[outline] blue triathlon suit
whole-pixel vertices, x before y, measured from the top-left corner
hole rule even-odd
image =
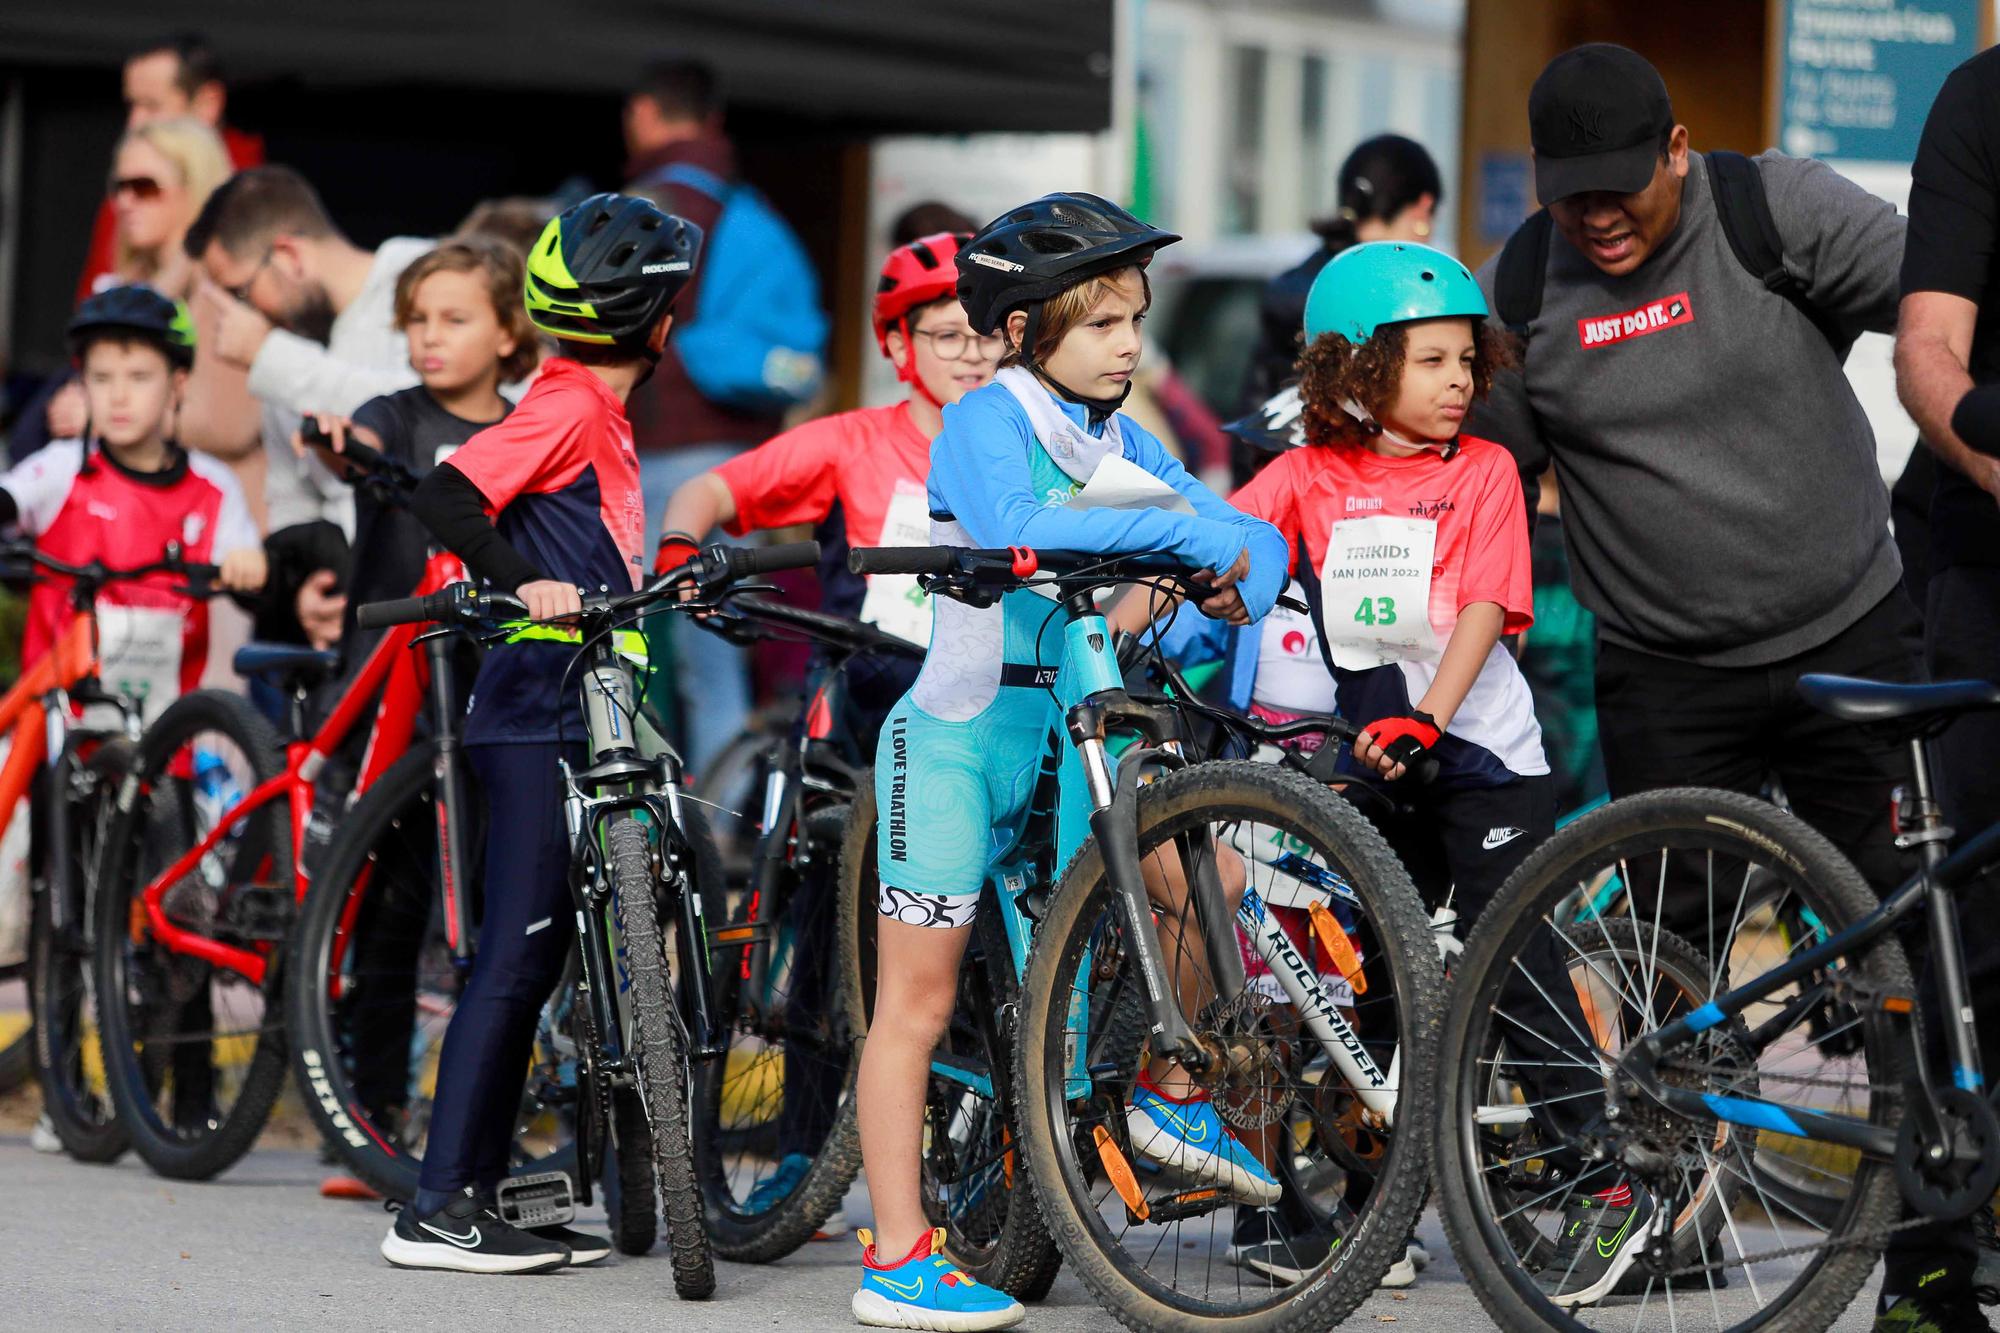
[[[915,924],[949,927],[970,923],[989,867],[1004,857],[1018,835],[1059,708],[1073,702],[1050,676],[1061,660],[1064,622],[1059,604],[1032,590],[1017,590],[983,610],[948,598],[935,598],[932,640],[916,682],[890,713],[877,750],[879,907],[883,914]],[[1263,617],[1284,585],[1290,551],[1274,526],[1238,512],[1187,472],[1152,435],[1122,415],[1091,427],[1084,408],[1058,398],[1023,371],[1012,370],[945,409],[943,430],[933,442],[927,495],[935,543],[980,548],[1018,546],[1115,554],[1165,553],[1191,568],[1228,569],[1247,548],[1251,568],[1238,587],[1252,617]],[[1194,513],[1158,508],[1078,510],[1066,507],[1100,460],[1115,453],[1178,492]],[[1056,865],[1063,865],[1087,832],[1087,804],[1077,755],[1065,745]],[[1043,423],[1044,443],[1026,402],[1032,394]]]

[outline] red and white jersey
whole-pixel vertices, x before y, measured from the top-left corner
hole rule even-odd
[[[173,465],[156,473],[134,472],[95,448],[85,470],[81,443],[70,440],[53,442],[0,476],[0,485],[16,504],[19,528],[46,554],[72,564],[99,560],[113,570],[161,560],[169,542],[180,542],[185,560],[217,564],[230,551],[260,548],[261,539],[229,466],[210,457],[177,450]],[[116,688],[115,662],[127,648],[135,685],[143,687],[152,675],[159,693],[182,693],[198,685],[207,657],[208,607],[171,590],[183,580],[159,573],[140,581],[112,583],[99,594],[100,639],[106,682]],[[31,592],[21,660],[29,664],[48,651],[68,617],[68,580],[51,576],[38,580]],[[178,645],[160,628],[178,621]],[[160,701],[152,699],[146,711],[153,715]]]

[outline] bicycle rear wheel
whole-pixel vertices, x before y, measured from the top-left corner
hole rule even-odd
[[[326,861],[312,885],[291,943],[286,986],[286,1008],[296,1086],[323,1136],[355,1176],[388,1198],[409,1201],[418,1189],[442,1044],[468,974],[455,964],[446,936],[438,854],[437,742],[420,743],[383,774],[343,817]],[[519,1109],[510,1172],[576,1171],[574,1059],[563,1019],[574,998],[573,977],[565,980],[545,1007]],[[465,862],[455,868],[457,893],[476,893],[483,882],[483,802],[475,800],[463,819]]]
[[[1147,1051],[1146,989],[1123,906],[1110,886],[1094,839],[1075,854],[1039,927],[1022,990],[1016,1073],[1024,1154],[1045,1217],[1070,1265],[1105,1309],[1131,1328],[1147,1330],[1319,1330],[1339,1321],[1367,1296],[1403,1249],[1427,1189],[1436,1037],[1442,1012],[1442,975],[1427,916],[1403,867],[1360,813],[1315,783],[1267,764],[1203,763],[1148,783],[1138,794],[1138,848],[1142,866],[1167,883],[1213,869],[1228,882],[1232,859],[1252,885],[1236,922],[1221,925],[1238,948],[1238,923],[1258,920],[1266,899],[1319,904],[1347,939],[1313,961],[1314,941],[1291,945],[1318,991],[1311,1014],[1276,999],[1253,978],[1231,994],[1220,986],[1188,918],[1157,907],[1140,928],[1189,942],[1182,971],[1183,1010],[1197,1037],[1220,1055],[1194,1076],[1234,1134],[1280,1182],[1278,1242],[1237,1241],[1236,1224],[1274,1225],[1250,1212],[1232,1218],[1224,1189],[1176,1179],[1171,1166],[1147,1174],[1126,1115]],[[1321,978],[1331,972],[1355,979],[1345,994]],[[1349,1032],[1341,1039],[1328,1014],[1340,1014]],[[1349,1077],[1342,1060],[1374,1073]]]
[[[1044,1298],[1060,1269],[1061,1258],[1018,1154],[1018,1108],[1012,1107],[1013,1054],[1000,1035],[1004,1006],[1016,996],[1011,959],[993,912],[981,909],[978,957],[969,955],[962,969],[957,1007],[927,1085],[920,1190],[929,1221],[947,1229],[946,1257],[977,1279],[1028,1303]],[[861,775],[842,853],[839,922],[844,995],[852,1031],[864,1039],[874,1012],[879,885],[876,856],[877,808],[872,770]]]
[[[51,897],[56,887],[52,877],[36,896],[30,941],[29,980],[34,1027],[34,1072],[42,1088],[44,1109],[66,1152],[79,1161],[102,1163],[115,1160],[126,1151],[130,1138],[115,1114],[105,1077],[91,954],[92,926],[88,914],[120,783],[134,762],[137,747],[121,736],[103,741],[82,758],[72,749],[54,769],[54,795],[68,804],[69,846],[48,853],[65,857],[71,892],[68,920],[57,930]]]
[[[1617,1120],[1606,1118],[1607,1071],[1634,1042],[1857,920],[1877,902],[1860,875],[1815,831],[1766,803],[1726,791],[1666,790],[1616,802],[1563,829],[1522,865],[1491,905],[1453,977],[1460,997],[1446,1024],[1438,1133],[1439,1200],[1454,1252],[1485,1309],[1503,1327],[1817,1330],[1831,1324],[1865,1282],[1900,1206],[1890,1164],[1776,1132],[1681,1115],[1640,1094],[1621,1093]],[[1760,1098],[1891,1126],[1898,1121],[1908,1044],[1879,1005],[1841,1010],[1828,1002],[1849,981],[1864,994],[1911,996],[1914,983],[1899,945],[1885,937],[1668,1051],[1659,1068],[1665,1082],[1715,1098]],[[1522,994],[1520,961],[1553,945],[1590,1027],[1551,1043],[1533,1034],[1555,1030]],[[1636,1202],[1623,1230],[1594,1247],[1575,1224],[1598,1207],[1589,1196],[1624,1188]],[[1575,1070],[1574,1091],[1529,1093],[1524,1086],[1531,1070]],[[1661,1263],[1638,1251],[1661,1213],[1674,1242]],[[1769,1184],[1775,1177],[1807,1181],[1824,1206],[1807,1207]],[[1818,932],[1788,931],[1787,919],[1817,922]]]
[[[721,1059],[698,1066],[695,1084],[696,1133],[710,1233],[718,1255],[739,1262],[774,1262],[813,1238],[843,1200],[860,1166],[853,1094],[859,1047],[849,1036],[847,1007],[836,955],[839,863],[850,810],[846,802],[830,802],[804,816],[772,901],[746,905],[710,933],[720,1019],[727,1029],[729,1045]]]
[[[293,916],[293,871],[281,800],[236,818],[213,848],[167,889],[158,906],[163,921],[193,937],[177,946],[159,931],[144,899],[147,882],[199,845],[236,797],[284,771],[277,740],[268,723],[241,696],[199,690],[176,701],[146,731],[106,844],[97,887],[94,966],[107,1084],[136,1151],[157,1173],[180,1179],[206,1179],[227,1168],[253,1145],[285,1080],[286,1045],[281,1013],[283,944]],[[261,964],[262,978],[213,962],[194,950],[214,947],[245,951]]]

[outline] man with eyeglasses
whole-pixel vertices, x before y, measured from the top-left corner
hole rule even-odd
[[[369,399],[415,384],[404,337],[393,321],[394,286],[405,267],[434,244],[425,238],[393,237],[372,252],[356,247],[333,223],[313,187],[295,171],[279,165],[241,171],[216,190],[186,234],[185,248],[213,285],[199,295],[217,329],[211,344],[220,359],[248,370],[250,391],[262,404],[271,579],[257,625],[258,637],[328,646],[339,637],[345,600],[336,590],[353,524],[352,493],[314,457],[302,457],[293,442],[304,412],[348,415]]]

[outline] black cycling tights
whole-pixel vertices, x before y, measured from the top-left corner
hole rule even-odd
[[[573,937],[567,880],[568,850],[557,761],[562,748],[553,743],[468,746],[466,750],[489,803],[483,919],[475,963],[448,1029],[441,1054],[416,1212],[425,1217],[469,1184],[489,1190],[507,1175],[511,1143],[540,1013],[561,975]]]

